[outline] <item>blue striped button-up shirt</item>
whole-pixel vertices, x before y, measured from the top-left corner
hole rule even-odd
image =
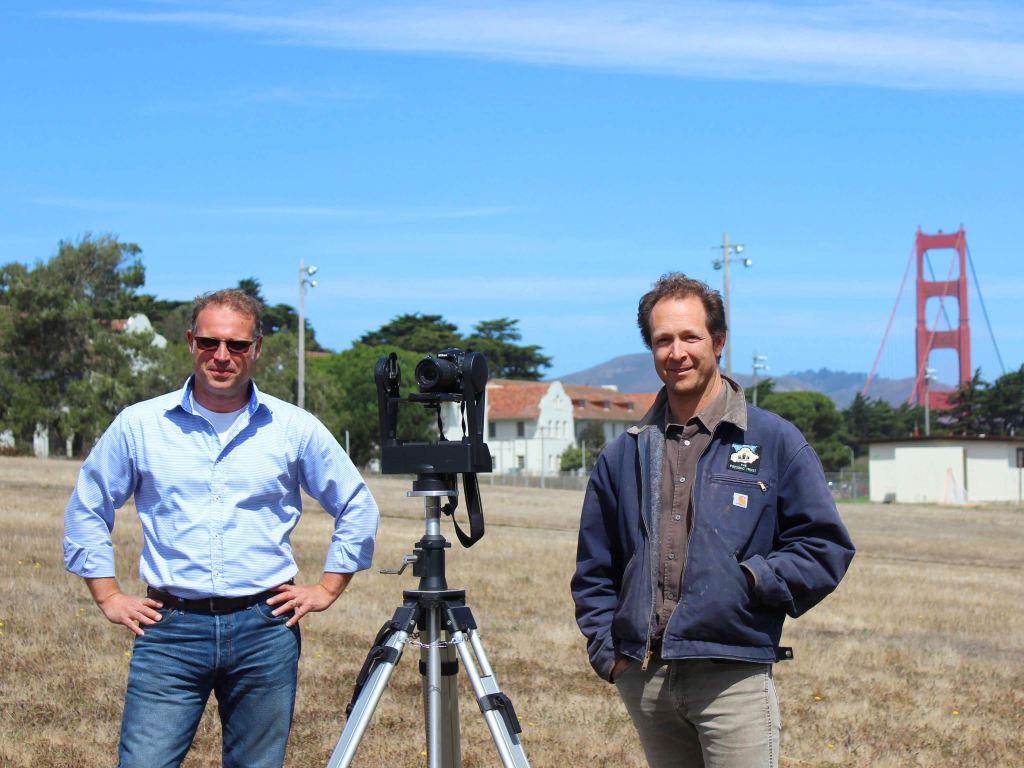
[[[304,490],[336,519],[324,571],[352,572],[370,567],[380,513],[367,487],[340,445],[321,422],[302,409],[258,391],[254,383],[248,405],[222,443],[211,424],[193,410],[191,377],[181,390],[128,407],[114,419],[83,464],[65,514],[64,559],[67,570],[89,579],[116,575],[111,537],[115,511],[134,495],[144,537],[139,573],[146,584],[185,598],[250,595],[289,581],[298,571],[289,537],[302,512],[300,489]]]

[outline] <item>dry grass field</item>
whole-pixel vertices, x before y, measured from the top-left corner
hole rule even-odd
[[[783,715],[783,766],[1024,766],[1024,515],[1020,510],[850,505],[842,510],[860,552],[839,590],[805,618],[788,622],[784,642],[795,647],[796,658],[775,668]],[[79,579],[62,571],[61,516],[79,465],[71,461],[0,458],[0,666],[2,673],[0,766],[89,768],[114,764],[123,689],[131,646],[130,634],[104,621]],[[642,766],[638,745],[613,688],[592,676],[573,617],[568,585],[573,566],[580,493],[483,486],[488,535],[469,551],[454,543],[447,565],[450,586],[465,588],[499,684],[514,702],[524,729],[523,741],[532,766]],[[376,631],[400,603],[402,589],[416,587],[413,577],[380,575],[376,570],[357,575],[348,591],[330,611],[304,618],[300,688],[287,765],[296,768],[324,766],[341,732],[354,678]],[[397,668],[358,753],[357,766],[425,766],[421,696],[415,649],[408,650]],[[378,477],[370,482],[383,514],[375,568],[395,566],[423,532],[422,501],[406,498],[407,480]],[[311,503],[294,536],[303,579],[317,579],[329,534],[329,518]],[[465,768],[500,764],[469,690],[460,697]],[[139,528],[131,507],[121,511],[114,534],[122,585],[138,589]],[[211,703],[186,767],[219,766],[219,725]],[[444,522],[444,535],[455,541],[450,522]]]

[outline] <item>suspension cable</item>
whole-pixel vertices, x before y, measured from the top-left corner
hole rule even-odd
[[[869,389],[874,377],[896,314],[906,282],[915,251],[912,247],[909,253],[907,262],[896,299],[880,345],[870,372],[863,388],[862,393],[862,397],[867,397]]]
[[[980,284],[977,278],[969,246],[967,248],[968,263],[970,267],[973,280],[989,333],[1003,375],[1005,375],[1006,371],[994,334],[981,291]]]

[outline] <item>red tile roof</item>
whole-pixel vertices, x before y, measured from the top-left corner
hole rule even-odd
[[[493,379],[488,383],[486,392],[489,408],[488,419],[493,420],[530,419],[539,417],[539,401],[549,390],[551,383],[500,379]]]
[[[584,420],[639,421],[656,399],[655,393],[627,394],[600,387],[563,384],[564,389],[572,401],[574,418]],[[539,417],[539,402],[548,391],[552,383],[501,379],[492,379],[487,386],[490,420],[532,419]]]
[[[563,384],[565,391],[572,401],[574,417],[581,420],[639,421],[651,406],[656,398],[656,393],[621,393],[611,389],[600,387]]]

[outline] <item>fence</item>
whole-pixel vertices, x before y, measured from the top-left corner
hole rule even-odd
[[[826,473],[826,478],[835,498],[846,500],[867,497],[869,493],[869,475],[865,472],[857,472],[848,470],[832,473]]]
[[[481,485],[497,485],[517,487],[554,489],[580,491],[585,490],[590,474],[578,474],[566,472],[555,475],[550,474],[543,476],[511,473],[505,474],[490,473],[479,476]]]
[[[589,476],[575,473],[563,473],[541,477],[537,475],[488,473],[480,476],[481,485],[497,485],[517,487],[542,488],[581,491],[585,490]],[[868,473],[844,470],[836,473],[826,473],[826,478],[835,498],[846,500],[861,497],[867,497],[869,493]]]

